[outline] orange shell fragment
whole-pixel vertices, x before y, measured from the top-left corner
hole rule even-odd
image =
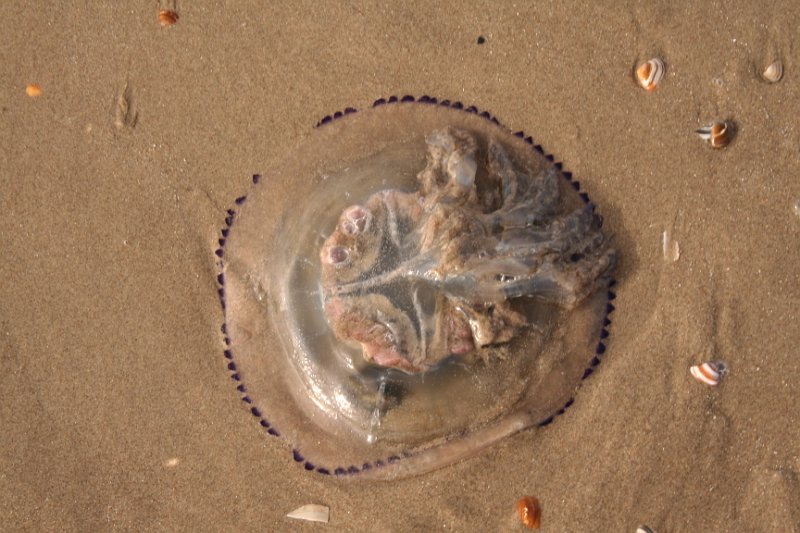
[[[37,84],[29,84],[26,88],[26,92],[27,96],[32,97],[37,97],[41,95],[43,91],[41,87]]]
[[[158,17],[162,27],[170,26],[174,24],[178,21],[179,17],[178,13],[171,10],[163,9],[159,11]]]

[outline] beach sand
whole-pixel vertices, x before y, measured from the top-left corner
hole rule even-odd
[[[0,531],[523,531],[514,505],[526,493],[541,500],[543,532],[632,532],[643,523],[659,532],[800,531],[800,217],[793,206],[800,200],[800,73],[800,8],[792,1],[707,3],[573,2],[343,5],[306,2],[283,6],[254,2],[180,2],[177,25],[160,28],[155,2],[61,4],[10,2],[0,3],[0,247]],[[390,94],[434,95],[488,109],[513,130],[526,130],[571,171],[596,203],[621,253],[611,336],[601,365],[580,390],[572,407],[551,426],[515,435],[472,459],[423,476],[392,482],[356,482],[309,474],[293,461],[288,442],[265,435],[237,394],[223,357],[213,251],[228,205],[248,190],[251,178],[300,143],[322,116],[349,106],[364,108]],[[631,80],[634,63],[657,55],[665,60],[668,73],[656,91],[647,94]],[[724,150],[712,150],[693,131],[717,118],[736,121],[738,134]],[[714,389],[690,377],[689,365],[724,359],[731,373]],[[285,513],[308,502],[331,507],[328,525],[291,521]],[[786,66],[782,81],[767,85],[758,75],[775,58]],[[678,261],[664,257],[664,234],[680,248]],[[28,98],[25,86],[39,83],[42,95]]]

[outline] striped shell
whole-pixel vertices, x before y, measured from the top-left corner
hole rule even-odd
[[[666,68],[664,62],[658,58],[653,58],[639,65],[635,70],[635,76],[637,81],[640,86],[649,92],[653,92],[662,79],[665,73]]]
[[[721,361],[715,362],[705,362],[700,365],[690,367],[690,372],[693,377],[700,382],[712,386],[718,385],[720,381],[727,373],[727,366]]]
[[[701,138],[705,140],[714,148],[723,148],[728,145],[733,138],[734,134],[734,129],[733,124],[726,122],[715,122],[710,125],[697,129],[696,132]]]

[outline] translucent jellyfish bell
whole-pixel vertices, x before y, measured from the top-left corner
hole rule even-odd
[[[616,255],[589,200],[567,173],[525,138],[512,134],[488,115],[427,99],[423,102],[389,103],[324,121],[293,153],[264,173],[227,219],[220,256],[226,358],[245,400],[270,434],[284,437],[307,470],[327,474],[388,479],[422,473],[467,457],[501,439],[526,428],[547,424],[570,404],[582,379],[588,375],[603,351]]]

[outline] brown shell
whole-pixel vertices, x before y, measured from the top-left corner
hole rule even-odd
[[[723,148],[729,144],[735,135],[735,125],[731,122],[716,122],[695,131],[701,138],[705,140],[714,148]]]
[[[525,526],[531,529],[540,529],[541,525],[541,507],[538,499],[532,496],[523,496],[517,503],[517,509],[520,519]]]
[[[728,145],[732,137],[732,130],[727,123],[716,123],[711,128],[711,136],[709,140],[712,147],[717,148],[722,148]]]
[[[171,10],[164,9],[160,10],[158,15],[159,21],[162,27],[170,26],[174,24],[178,21],[179,17],[178,13]]]

